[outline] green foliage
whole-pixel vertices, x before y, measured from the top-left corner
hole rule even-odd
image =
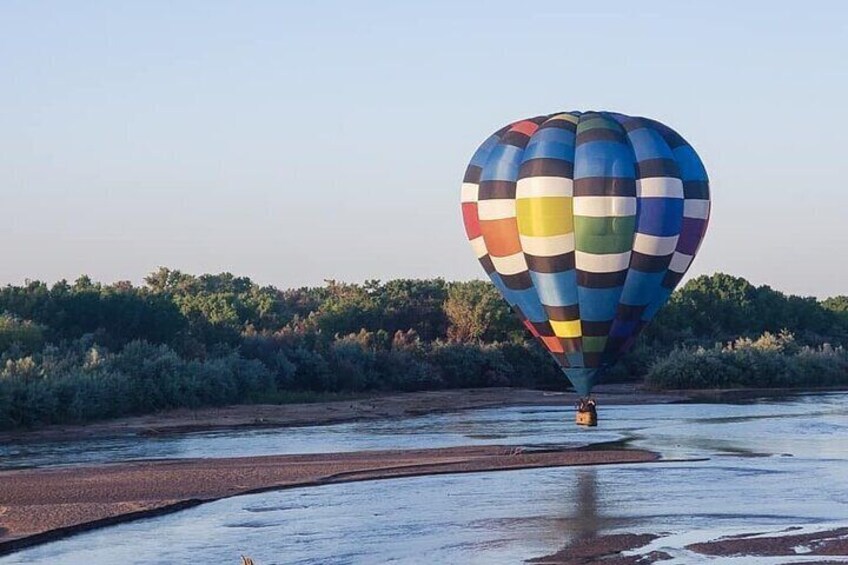
[[[550,356],[531,337],[491,283],[407,279],[349,284],[330,281],[323,287],[277,290],[228,273],[196,276],[161,267],[138,288],[125,281],[105,286],[86,277],[50,286],[37,281],[0,290],[0,428],[84,421],[183,407],[363,394],[378,391],[408,391],[488,386],[566,387],[568,382]],[[845,382],[845,347],[848,343],[848,296],[823,300],[785,295],[766,286],[756,287],[741,278],[718,274],[695,278],[676,292],[630,353],[604,375],[606,381],[634,381],[648,375],[649,385],[660,388],[732,386],[807,386]]]
[[[9,350],[13,345],[23,352],[30,352],[38,350],[43,346],[44,340],[44,329],[43,327],[28,320],[21,320],[13,316],[6,314],[0,315],[0,352]]]
[[[522,336],[522,329],[514,314],[492,284],[482,281],[452,283],[448,289],[447,299],[444,303],[444,311],[448,320],[447,337],[452,340],[465,342],[480,340],[489,342],[496,341],[506,341],[516,336]]]
[[[841,296],[832,297],[822,301],[821,306],[828,310],[844,316],[848,316],[848,296],[844,295],[839,295]]]
[[[657,389],[757,388],[794,388],[840,386],[848,385],[848,351],[841,347],[834,347],[827,344],[818,347],[798,346],[793,335],[785,332],[777,335],[766,333],[757,339],[742,338],[725,346],[718,346],[708,349],[701,347],[689,349],[678,348],[652,365],[646,377],[646,383],[649,387]]]
[[[848,344],[848,317],[843,318],[830,308],[810,297],[789,296],[765,286],[755,287],[744,279],[718,273],[711,276],[701,276],[689,281],[673,295],[646,332],[646,342],[657,342],[662,346],[680,342],[700,342],[729,341],[741,336],[752,337],[768,332],[774,333],[785,329],[796,335],[801,343],[812,344],[827,342]]]
[[[184,359],[167,346],[138,341],[129,342],[120,352],[112,354],[95,346],[87,349],[85,341],[72,343],[65,351],[49,350],[37,355],[18,358],[5,357],[0,376],[0,428],[26,427],[54,423],[81,422],[97,419],[144,413],[176,407],[196,407],[249,401],[272,394],[276,390],[273,376],[261,363],[241,358],[235,353],[204,361]]]

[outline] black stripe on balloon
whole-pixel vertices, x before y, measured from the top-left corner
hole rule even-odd
[[[484,269],[487,274],[491,274],[496,271],[490,255],[487,254],[480,258],[479,260]]]
[[[552,128],[563,129],[575,133],[577,128],[576,124],[568,120],[553,118],[555,119],[550,119],[540,126],[540,129],[548,128]]]
[[[625,345],[628,339],[624,337],[609,337],[605,345],[604,353],[607,354],[611,353],[612,354],[618,353],[623,351]]]
[[[584,366],[588,368],[598,368],[602,366],[603,362],[603,354],[594,352],[583,352]]]
[[[662,287],[669,289],[674,289],[683,277],[683,273],[678,273],[668,270],[662,282]]]
[[[528,120],[538,125],[540,125],[549,119],[550,115],[541,115],[530,119]]]
[[[670,263],[673,254],[661,256],[655,256],[633,251],[631,254],[630,267],[641,272],[658,272],[666,270]]]
[[[573,251],[569,253],[547,257],[525,254],[525,259],[528,266],[529,270],[539,273],[556,273],[575,269],[575,255]]]
[[[626,144],[626,137],[622,131],[614,130],[604,127],[595,127],[593,128],[585,129],[579,132],[576,137],[576,142],[578,145],[596,141],[605,141],[616,142]]]
[[[512,275],[499,274],[506,287],[515,290],[524,290],[532,287],[532,281],[528,271],[523,271]]]
[[[597,273],[579,270],[577,272],[577,285],[589,288],[613,288],[623,285],[627,274],[627,270],[605,273]]]
[[[602,359],[601,366],[609,366],[613,364],[617,361],[618,355],[619,354],[615,351],[605,349],[602,353]]]
[[[478,183],[481,175],[482,169],[481,167],[474,165],[469,165],[466,170],[463,180],[464,183]]]
[[[516,183],[512,181],[492,180],[479,182],[478,200],[503,199],[514,199],[516,194]]]
[[[692,180],[690,181],[683,181],[684,197],[687,199],[695,199],[704,200],[709,199],[709,185],[708,181]]]
[[[500,143],[513,146],[524,149],[531,138],[526,134],[515,130],[509,131],[502,136]]]
[[[518,305],[514,305],[513,309],[517,317],[522,321],[526,321],[527,319],[525,315],[521,309]]]
[[[636,306],[619,303],[616,312],[616,318],[617,318],[623,321],[638,321],[641,319],[642,315],[647,307],[647,305],[640,305]]]
[[[636,162],[636,172],[638,178],[667,177],[680,178],[680,174],[679,167],[676,161],[669,159],[650,159]]]
[[[659,132],[662,137],[672,150],[676,148],[688,145],[682,136],[667,126],[658,122],[654,122],[654,129]]]
[[[582,196],[612,196],[637,197],[637,192],[635,179],[627,178],[592,177],[573,180],[573,194],[575,197]]]
[[[623,119],[621,124],[626,132],[631,132],[638,129],[647,128],[651,127],[650,121],[644,118],[638,117],[628,117]]]
[[[612,320],[606,321],[591,321],[581,320],[581,331],[583,336],[596,337],[604,337],[608,335],[613,322]]]
[[[642,117],[635,117],[628,121],[624,126],[627,131],[632,131],[641,128],[647,128],[653,130],[659,134],[671,149],[674,149],[681,146],[687,145],[684,139],[676,132],[667,126],[661,123],[651,119]]]
[[[551,326],[548,322],[530,322],[530,323],[538,333],[540,336],[547,337],[551,337],[556,336]]]
[[[520,165],[518,179],[543,176],[552,177],[573,178],[573,174],[574,166],[572,162],[559,159],[545,158],[529,159]]]
[[[569,321],[578,320],[580,316],[579,313],[579,306],[576,304],[573,305],[563,306],[552,306],[544,305],[545,311],[551,321]]]
[[[581,338],[558,338],[559,341],[565,353],[576,353],[582,351],[582,343]]]

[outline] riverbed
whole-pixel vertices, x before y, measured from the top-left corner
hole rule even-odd
[[[827,529],[848,524],[848,394],[840,393],[726,404],[686,404],[601,406],[601,427],[590,430],[574,427],[569,407],[512,407],[316,427],[219,432],[159,438],[116,438],[103,443],[53,447],[6,454],[7,466],[61,465],[147,458],[208,457],[502,444],[537,446],[602,444],[613,450],[625,446],[657,451],[672,461],[652,464],[527,470],[369,481],[254,494],[217,501],[174,514],[113,526],[38,546],[0,559],[0,563],[90,563],[237,562],[239,554],[251,555],[258,564],[279,563],[512,563],[553,553],[577,540],[622,532],[661,534],[649,549],[664,551],[683,564],[695,559],[686,545],[727,535],[780,532],[788,528]],[[724,563],[798,563],[817,558],[800,550],[794,557],[699,558]]]

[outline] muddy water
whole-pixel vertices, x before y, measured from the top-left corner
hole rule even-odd
[[[823,528],[848,523],[848,394],[835,394],[737,405],[704,404],[606,407],[600,430],[579,430],[569,423],[569,410],[510,408],[424,417],[406,420],[259,433],[217,434],[173,439],[157,456],[234,455],[223,446],[238,446],[239,454],[286,451],[360,449],[487,443],[552,444],[609,441],[657,450],[671,458],[704,458],[708,460],[641,465],[552,469],[375,481],[250,495],[217,502],[171,515],[112,527],[51,543],[0,559],[0,563],[233,563],[244,553],[260,563],[513,563],[557,551],[576,538],[618,532],[664,533],[647,549],[664,549],[683,564],[705,559],[681,549],[686,544],[728,534],[779,531],[789,527]],[[800,563],[809,557],[799,555],[789,559],[717,559],[722,563]]]

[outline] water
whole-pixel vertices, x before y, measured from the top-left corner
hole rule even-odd
[[[496,444],[544,445],[580,445],[590,442],[617,441],[639,437],[645,427],[653,434],[667,434],[661,446],[665,454],[676,453],[677,434],[690,434],[702,429],[706,434],[700,445],[692,445],[698,438],[690,437],[682,444],[698,453],[731,448],[719,445],[722,435],[709,427],[716,425],[732,432],[730,437],[760,433],[761,428],[748,425],[750,420],[780,418],[796,414],[808,415],[813,408],[823,416],[829,405],[811,402],[807,396],[787,401],[741,405],[715,404],[693,405],[601,406],[602,426],[591,431],[574,426],[572,407],[522,407],[479,410],[397,419],[294,428],[234,430],[148,437],[130,436],[69,442],[31,442],[0,445],[0,469],[25,467],[125,462],[133,460],[204,457],[208,458],[409,448]],[[701,425],[681,427],[681,422]],[[743,418],[734,427],[734,418]]]
[[[423,447],[477,443],[570,443],[620,440],[674,457],[710,457],[707,461],[534,470],[411,478],[334,485],[257,494],[218,501],[178,513],[98,530],[7,556],[0,563],[237,563],[239,554],[251,555],[258,563],[514,563],[555,552],[577,537],[619,532],[665,533],[649,548],[668,550],[680,564],[696,560],[682,545],[730,534],[779,531],[789,527],[826,528],[848,522],[848,394],[836,394],[738,405],[706,404],[603,407],[601,429],[588,431],[573,427],[568,408],[504,408],[390,421],[286,430],[199,435],[168,439],[157,456],[226,455],[225,445],[238,445],[239,454],[291,452],[308,445],[311,451],[397,447]],[[806,558],[801,555],[791,558],[711,559],[720,563],[798,563]],[[63,461],[54,455],[43,460],[55,464]]]

